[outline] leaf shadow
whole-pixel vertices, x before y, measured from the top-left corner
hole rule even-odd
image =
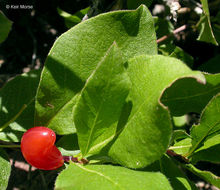
[[[59,87],[59,95],[54,95],[54,93],[51,93],[51,89],[49,89],[45,82],[44,85],[40,85],[40,89],[42,96],[38,100],[38,101],[43,107],[48,106],[52,109],[51,109],[47,111],[53,110],[54,106],[50,104],[50,100],[54,99],[55,98],[59,98],[56,96],[60,96],[68,94],[69,98],[70,99],[82,89],[85,83],[79,76],[66,66],[60,62],[56,60],[49,55],[47,58],[46,62],[45,67],[47,70],[46,71],[44,70],[45,75],[50,78],[50,74],[54,80],[55,81],[49,81],[55,83],[53,84],[58,86],[58,87],[54,87],[55,91]],[[42,80],[48,80],[41,76]],[[62,105],[60,106],[65,106],[63,105]]]
[[[38,91],[38,97],[37,102],[39,106],[44,108],[44,112],[42,113],[38,111],[35,112],[35,125],[48,125],[48,118],[52,118],[56,116],[59,112],[67,103],[71,101],[76,94],[81,91],[85,83],[80,75],[80,72],[76,73],[68,67],[61,62],[55,59],[50,55],[47,58],[41,78],[41,82]],[[75,62],[73,66],[70,64],[71,68],[77,67]]]
[[[126,125],[126,123],[127,123],[132,110],[133,105],[131,101],[126,101],[122,109],[120,117],[117,125],[116,134],[112,141],[111,141],[101,150],[100,155],[107,155],[109,150],[116,140],[123,130]]]
[[[78,76],[79,74],[74,73],[72,70],[65,65],[60,62],[61,61],[56,60],[49,55],[46,60],[45,68],[47,68],[50,73],[55,81],[56,81],[56,84],[60,86],[60,87],[64,89],[68,89],[74,92],[74,93],[78,93],[81,90],[85,83],[85,81],[83,82],[81,78]]]
[[[139,29],[141,18],[142,11],[139,8],[139,11],[130,12],[126,13],[122,13],[125,15],[123,17],[119,14],[112,15],[116,21],[117,22],[121,22],[123,26],[125,31],[126,31],[129,36],[137,36],[139,31]]]

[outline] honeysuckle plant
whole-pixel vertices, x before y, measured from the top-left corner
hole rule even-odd
[[[43,163],[42,169],[58,169],[59,174],[55,182],[55,189],[116,189],[141,189],[167,190],[174,189],[196,189],[195,185],[187,176],[185,171],[189,171],[215,186],[220,188],[220,178],[209,171],[202,171],[194,165],[200,161],[215,163],[220,163],[220,74],[210,74],[190,69],[181,57],[157,54],[163,50],[163,48],[158,49],[155,30],[154,19],[146,6],[142,5],[135,10],[123,10],[104,13],[79,23],[60,36],[55,42],[48,55],[43,69],[29,72],[16,77],[5,85],[0,91],[0,140],[18,144],[22,140],[23,154],[29,163],[37,167],[39,163]],[[0,176],[0,189],[6,189],[10,173],[10,164],[4,147],[13,146],[3,144],[0,150],[0,169],[5,174]],[[185,115],[191,112],[201,113],[199,124],[193,125],[189,132],[183,127],[178,127],[178,120],[186,121]],[[54,151],[55,133],[61,136],[56,145],[59,150],[59,161],[49,168],[52,162]],[[38,153],[48,148],[47,155],[36,157],[34,152],[37,148]],[[50,134],[44,143],[39,143],[33,139],[42,139],[43,133]],[[204,13],[205,22],[210,22],[208,16],[207,9]],[[48,128],[37,128],[29,129],[36,126],[43,126]],[[199,38],[205,39],[201,30]],[[40,131],[40,135],[36,134],[35,130]],[[54,150],[49,149],[50,144]]]

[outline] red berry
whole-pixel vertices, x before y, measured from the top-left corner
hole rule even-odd
[[[28,163],[35,167],[39,169],[48,170],[54,170],[62,166],[64,162],[63,158],[60,152],[54,144],[56,139],[56,135],[53,130],[50,129],[45,127],[33,127],[25,132],[21,140],[21,150],[24,157]]]

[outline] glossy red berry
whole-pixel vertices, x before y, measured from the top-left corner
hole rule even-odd
[[[45,127],[33,127],[25,132],[21,140],[21,150],[24,157],[28,163],[35,167],[39,169],[48,170],[53,170],[58,168],[62,166],[64,162],[63,158],[60,152],[54,144],[56,139],[56,135],[53,130],[50,129]]]

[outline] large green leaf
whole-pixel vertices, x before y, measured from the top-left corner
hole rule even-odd
[[[206,0],[201,0],[203,9],[203,13],[200,19],[199,23],[200,29],[200,33],[198,39],[198,40],[214,44],[214,45],[218,45],[218,44],[213,33],[211,25],[209,10],[208,5],[208,1]]]
[[[218,134],[220,134],[220,117],[219,119],[220,111],[220,94],[219,94],[213,98],[206,107],[203,112],[201,116],[200,123],[199,125],[194,125],[191,130],[190,134],[192,138],[192,146],[188,153],[187,152],[186,156],[190,156],[195,150],[199,148],[203,145],[205,141],[214,136]],[[218,138],[214,140],[218,142],[216,143],[220,143],[220,139]]]
[[[150,172],[136,171],[121,167],[117,166],[105,165],[93,165],[83,166],[79,164],[70,163],[69,167],[62,172],[61,173],[56,180],[55,189],[58,190],[60,189],[65,190],[79,189],[84,190],[95,190],[99,189],[112,190],[154,190],[170,190],[172,189],[168,181],[162,173],[156,172]]]
[[[220,177],[219,177],[208,171],[203,171],[198,169],[191,164],[185,164],[187,165],[183,165],[183,166],[196,175],[203,179],[209,183],[210,183],[215,186],[219,188],[220,188]]]
[[[9,32],[10,32],[12,24],[12,23],[0,10],[0,43],[2,43],[7,37]]]
[[[177,163],[176,163],[166,155],[165,156],[164,155],[160,161],[161,172],[168,178],[170,182],[173,189],[182,190],[195,190],[197,189],[195,185],[191,182],[183,172],[178,166]]]
[[[12,80],[7,83],[0,91],[0,139],[7,141],[15,141],[15,142],[19,141],[24,131],[34,126],[34,101],[36,94],[37,87],[39,82],[40,74],[41,70],[36,70],[29,72],[16,77]]]
[[[1,190],[5,190],[7,188],[8,184],[8,182],[11,170],[11,166],[7,155],[5,151],[4,150],[0,148],[0,168],[1,172],[0,179],[0,188]]]
[[[172,115],[179,116],[183,115],[186,113],[190,112],[194,112],[201,113],[201,112],[214,95],[215,95],[220,92],[220,74],[204,74],[204,75],[206,79],[206,84],[198,83],[195,79],[189,78],[182,78],[178,80],[167,89],[166,90],[163,95],[161,100],[164,105],[168,106],[170,111]]]
[[[140,6],[137,10],[131,11],[117,11],[99,15],[80,23],[59,37],[52,48],[47,58],[43,71],[37,97],[36,108],[36,125],[44,125],[50,127],[60,134],[67,134],[75,131],[75,124],[63,126],[62,120],[65,114],[65,120],[72,121],[72,112],[70,109],[66,109],[66,105],[73,101],[75,95],[81,91],[86,81],[98,64],[103,58],[106,52],[115,40],[122,53],[122,59],[125,61],[134,56],[144,54],[157,54],[157,47],[153,21],[152,17],[145,6]],[[52,124],[52,121],[57,117],[62,118]]]
[[[79,100],[76,106],[75,110],[74,119],[78,137],[80,149],[83,155],[91,154],[91,152],[96,153],[100,151],[102,147],[103,147],[114,138],[117,129],[117,125],[121,112],[121,110],[124,104],[129,91],[130,86],[130,82],[124,67],[120,51],[115,43],[111,47],[106,54],[104,58],[97,66],[87,81],[80,95]]]
[[[190,70],[187,66],[177,59],[158,55],[154,56],[138,56],[128,61],[128,74],[132,84],[129,96],[127,100],[128,105],[123,111],[119,127],[122,129],[118,131],[118,135],[110,149],[109,154],[116,162],[128,167],[137,168],[145,167],[161,157],[168,147],[171,138],[172,126],[168,110],[160,102],[160,98],[162,93],[169,85],[180,77],[191,77],[196,78],[202,82],[206,81],[200,72]]]

